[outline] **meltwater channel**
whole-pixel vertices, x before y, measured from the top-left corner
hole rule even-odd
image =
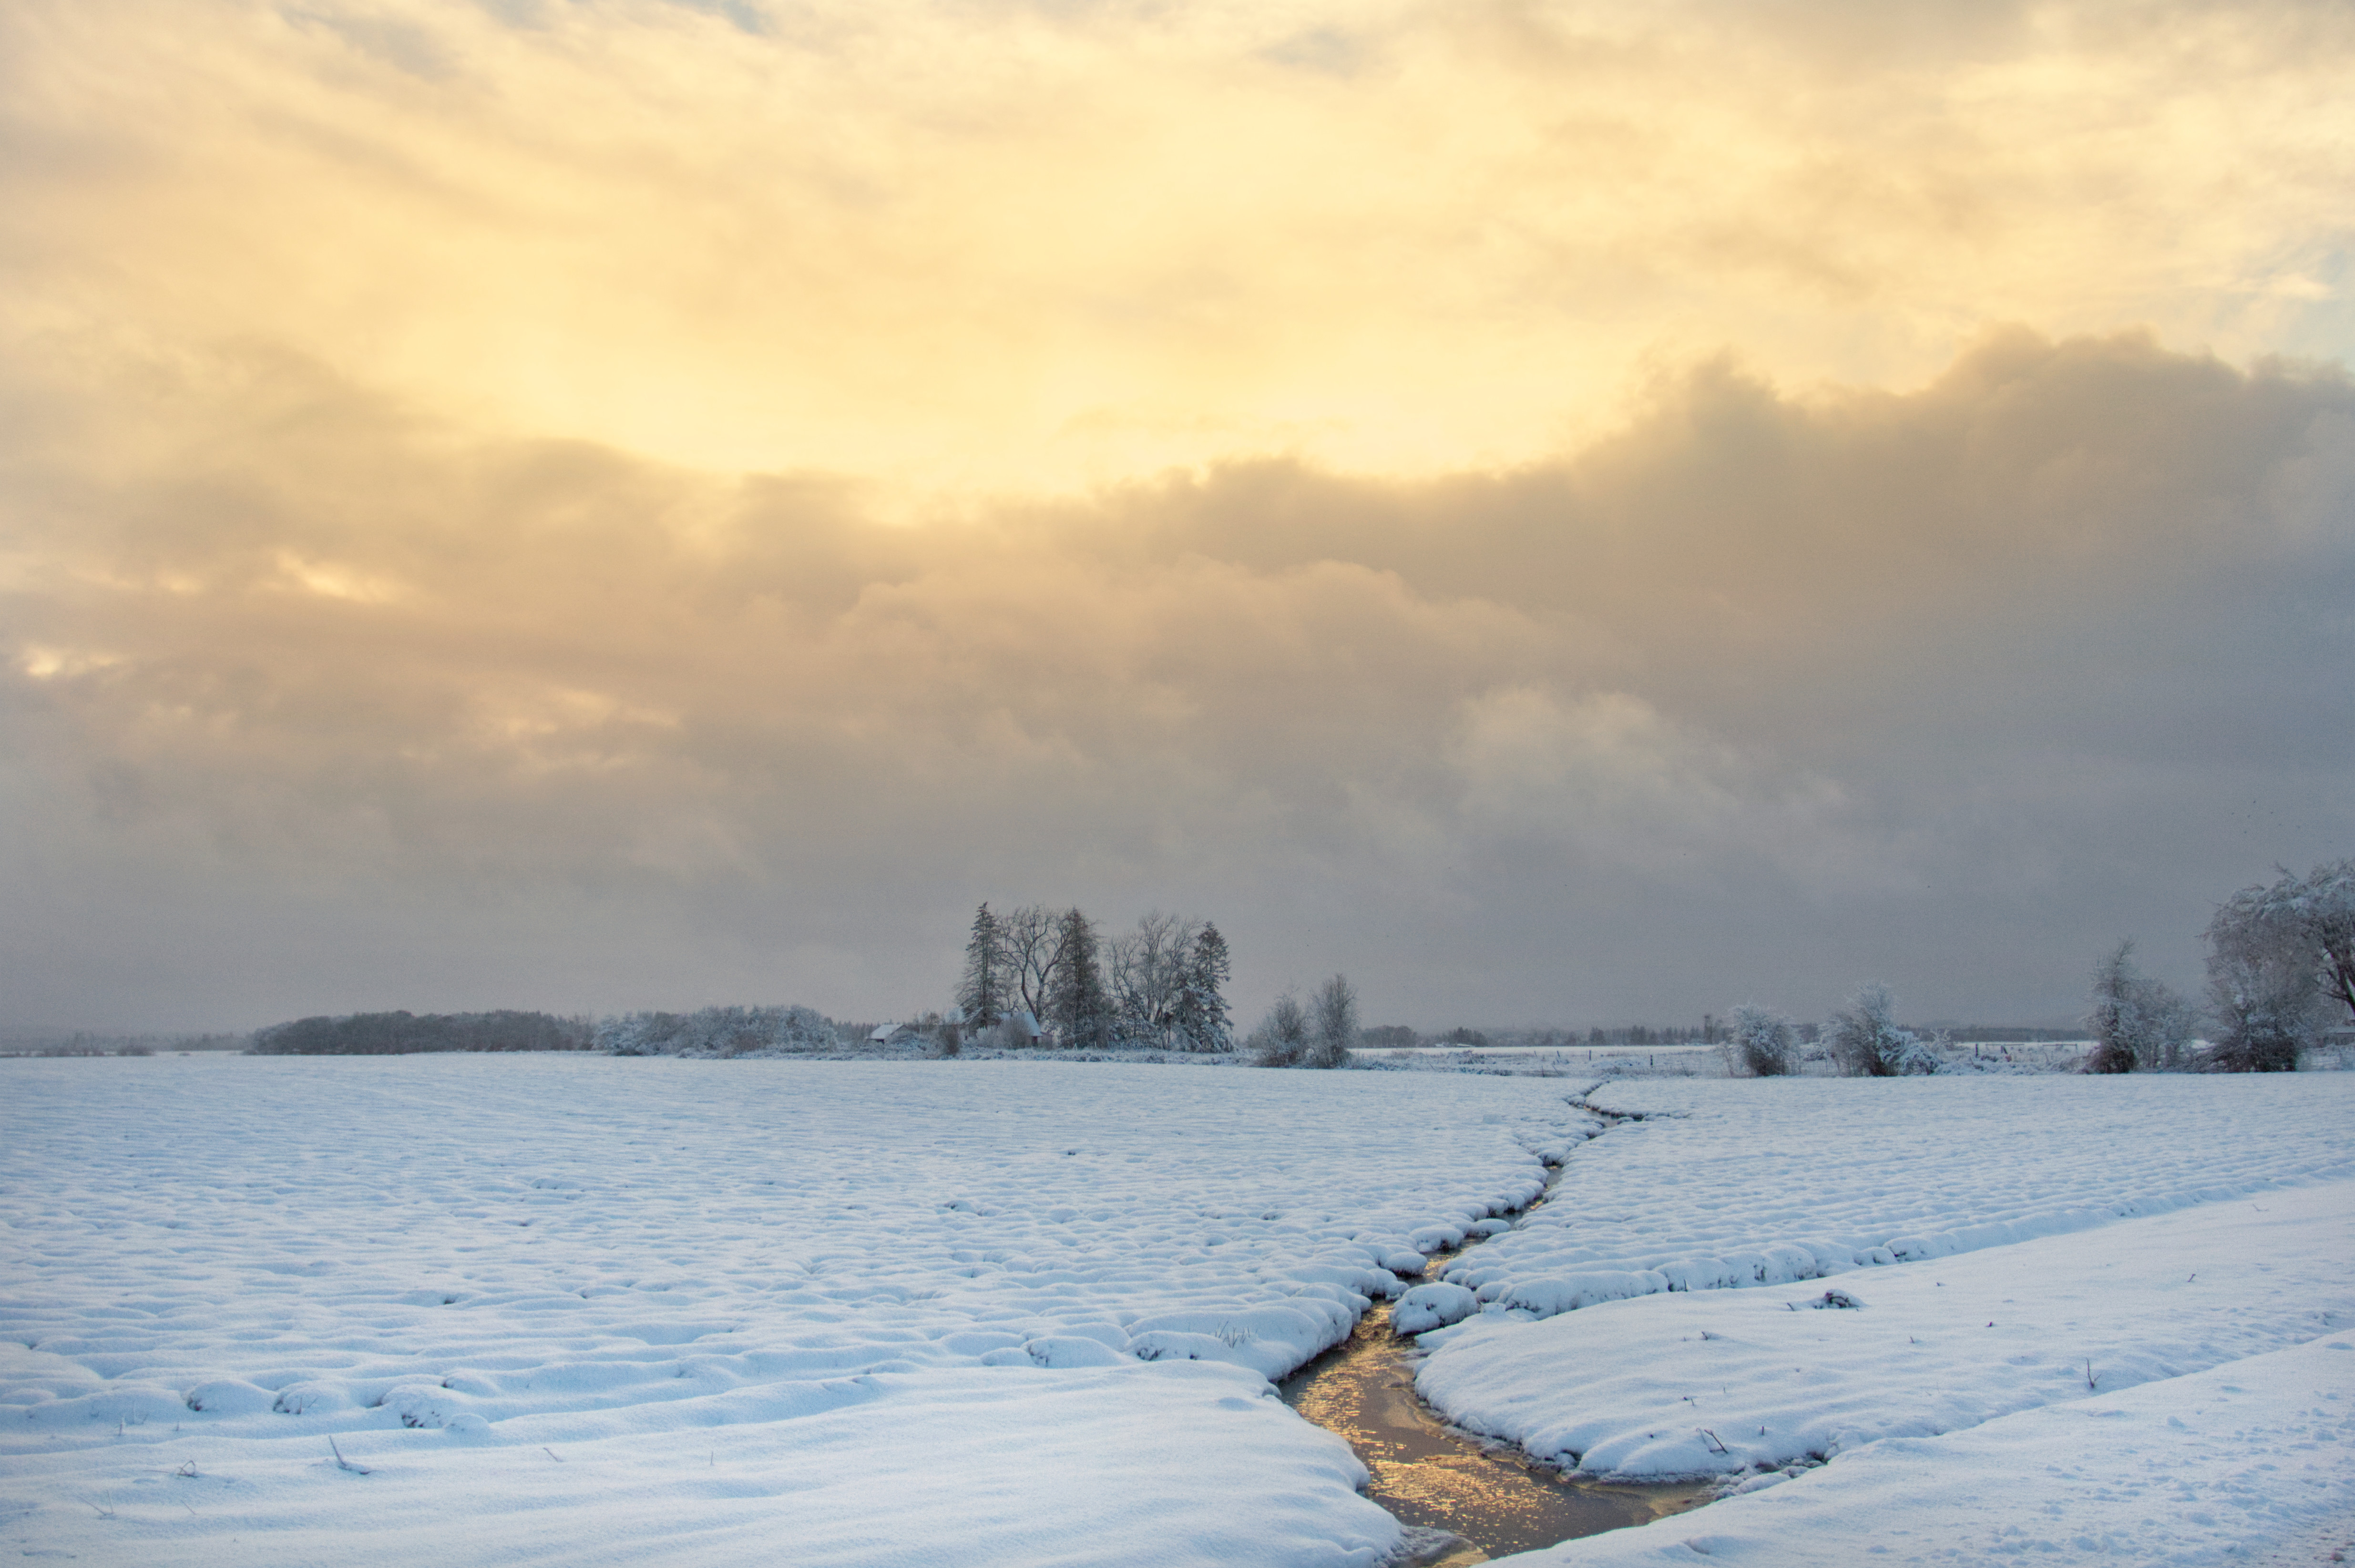
[[[1710,1485],[1628,1486],[1570,1478],[1508,1446],[1488,1442],[1455,1428],[1416,1395],[1413,1380],[1419,1351],[1391,1328],[1392,1304],[1380,1301],[1359,1320],[1349,1339],[1279,1383],[1283,1399],[1306,1419],[1348,1441],[1371,1475],[1365,1493],[1411,1529],[1422,1550],[1414,1561],[1438,1568],[1455,1568],[1649,1520],[1698,1506],[1716,1494]],[[1453,1261],[1481,1243],[1427,1258],[1422,1277],[1436,1281]],[[1545,1193],[1514,1217],[1516,1224],[1550,1198],[1551,1180]]]

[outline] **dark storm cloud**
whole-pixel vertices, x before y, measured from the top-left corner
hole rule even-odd
[[[359,1006],[622,1006],[792,997],[858,1016],[940,1003],[974,902],[1074,899],[1117,923],[1154,904],[1214,915],[1236,941],[1243,1005],[1339,967],[1359,975],[1374,1014],[1422,1022],[1691,1015],[1750,996],[1815,1012],[1861,977],[1889,978],[1915,1013],[2065,1013],[2096,950],[2127,934],[2180,976],[2210,901],[2272,866],[2346,853],[2355,806],[2355,390],[2336,373],[2228,367],[2129,337],[2051,343],[1993,338],[1920,392],[1793,399],[1724,366],[1664,386],[1618,436],[1561,462],[1403,483],[1264,461],[916,527],[870,522],[858,485],[806,475],[725,482],[582,444],[467,440],[281,355],[101,362],[12,391],[48,418],[5,452],[0,789],[8,837],[0,949],[16,1020],[197,1026]]]

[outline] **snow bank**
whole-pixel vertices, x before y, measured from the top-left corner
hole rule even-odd
[[[1582,1150],[1550,1202],[1524,1224],[1447,1268],[1446,1280],[1474,1289],[1483,1305],[1544,1317],[1604,1301],[1663,1292],[1794,1284],[1859,1268],[1996,1246],[2307,1182],[2355,1178],[2355,1145],[2347,1139],[2355,1086],[2332,1075],[2241,1076],[1699,1080],[1605,1085],[1589,1098],[1597,1108],[1643,1115]]]
[[[1735,1564],[1742,1568],[1818,1568],[1827,1563],[2015,1563],[2091,1558],[2147,1564],[2207,1564],[2248,1560],[2271,1547],[2267,1561],[2322,1563],[2355,1537],[2355,1340],[2337,1334],[2166,1382],[2025,1411],[1945,1436],[1883,1440],[1826,1466],[1683,1515],[1499,1561],[1534,1568],[1648,1568],[1660,1564]]]
[[[730,1563],[1370,1563],[1398,1539],[1345,1448],[1263,1396],[1269,1379],[1331,1345],[1431,1237],[1462,1236],[1541,1191],[1544,1167],[1596,1128],[1543,1080],[1407,1078],[1021,1063],[822,1063],[573,1056],[154,1059],[0,1063],[0,1541],[104,1561]],[[336,1468],[328,1441],[370,1474]]]
[[[870,1568],[882,1563],[1163,1564],[1220,1568],[1241,1562],[1371,1568],[1397,1539],[1394,1522],[1351,1490],[1364,1472],[1343,1443],[1296,1420],[1256,1375],[1226,1366],[1137,1366],[1122,1371],[969,1370],[872,1376],[776,1391],[725,1414],[623,1406],[583,1417],[514,1417],[491,1428],[370,1428],[336,1437],[347,1470],[315,1428],[246,1438],[149,1424],[94,1448],[16,1451],[0,1485],[5,1539],[91,1561],[193,1568],[259,1562],[549,1564]]]
[[[2355,1324],[2355,1183],[2332,1183],[2115,1224],[2090,1234],[2041,1239],[1952,1259],[1897,1266],[1846,1280],[1830,1306],[1822,1288],[1681,1293],[1617,1302],[1533,1323],[1487,1314],[1434,1336],[1443,1344],[1419,1369],[1417,1389],[1462,1425],[1586,1474],[1621,1479],[1737,1474],[1827,1459],[1888,1438],[1939,1436],[2025,1410],[2184,1376]]]
[[[1738,1495],[1678,1518],[1512,1560],[1568,1563],[1982,1562],[2060,1552],[2153,1563],[2212,1563],[2261,1548],[2296,1552],[2355,1505],[2355,1352],[2337,1351],[2355,1319],[2355,1171],[2346,1134],[2355,1094],[2337,1077],[2296,1080],[2001,1079],[1612,1086],[1592,1102],[1645,1114],[1582,1149],[1547,1206],[1449,1271],[1480,1308],[1426,1334],[1417,1389],[1455,1422],[1594,1478],[1721,1477]]]

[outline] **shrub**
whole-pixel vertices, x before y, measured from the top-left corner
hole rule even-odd
[[[1729,1042],[1721,1048],[1730,1071],[1758,1076],[1786,1075],[1794,1071],[1795,1028],[1790,1020],[1767,1009],[1745,1003],[1732,1010]]]
[[[1886,1076],[1934,1073],[1938,1067],[1936,1057],[1914,1034],[1893,1022],[1893,996],[1886,985],[1873,981],[1859,988],[1846,1007],[1832,1013],[1824,1041],[1833,1061],[1844,1075]]]
[[[1278,997],[1265,1018],[1248,1040],[1259,1065],[1284,1067],[1298,1065],[1308,1050],[1310,1032],[1307,1015],[1295,997],[1287,992]]]

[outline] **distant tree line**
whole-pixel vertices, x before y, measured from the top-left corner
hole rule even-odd
[[[813,1010],[803,1006],[718,1006],[686,1013],[643,1012],[604,1019],[594,1028],[592,1042],[596,1048],[620,1055],[673,1055],[697,1057],[731,1057],[756,1054],[831,1052],[847,1045],[840,1026]]]
[[[2296,1070],[2303,1054],[2355,1023],[2355,860],[2344,859],[2239,890],[2220,906],[2205,929],[2207,985],[2204,1009],[2137,966],[2131,939],[2105,953],[2094,966],[2083,1028],[2094,1043],[2083,1070],[2097,1074],[2150,1071],[2251,1072]],[[1941,1045],[1981,1036],[1982,1031],[1942,1033],[1930,1041],[1896,1024],[1888,987],[1866,984],[1822,1028],[1820,1042],[1838,1071],[1860,1076],[1938,1071]],[[1765,1009],[1745,1004],[1732,1012],[1726,1059],[1733,1071],[1768,1076],[1796,1070],[1800,1027]],[[2011,1040],[2051,1032],[2017,1031],[2005,1035]]]
[[[1231,978],[1231,957],[1224,937],[1207,920],[1149,912],[1131,930],[1105,939],[1093,921],[1076,906],[1060,912],[1036,904],[996,914],[984,902],[973,920],[956,997],[962,1030],[1009,1044],[1031,1044],[1007,1027],[1027,1014],[1056,1046],[1097,1049],[1124,1045],[1217,1053],[1234,1049],[1230,1008],[1223,992]]]
[[[381,1054],[447,1052],[560,1051],[591,1049],[594,1043],[592,1027],[586,1018],[561,1018],[542,1012],[502,1010],[489,1012],[416,1015],[404,1011],[332,1017],[314,1016],[257,1030],[250,1050],[259,1054]]]

